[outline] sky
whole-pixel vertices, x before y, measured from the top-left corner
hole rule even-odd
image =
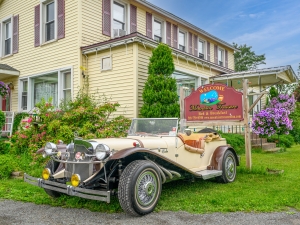
[[[258,55],[265,54],[267,64],[258,66],[261,68],[267,68],[271,67],[291,65],[297,75],[300,61],[300,0],[147,0],[151,3],[185,20],[215,36],[231,44],[234,42],[240,45],[245,44],[248,46],[252,46],[252,50]]]

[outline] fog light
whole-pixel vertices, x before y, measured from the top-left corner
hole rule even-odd
[[[48,180],[51,174],[51,172],[49,168],[45,168],[42,173],[42,177],[44,180]]]
[[[79,186],[79,185],[81,181],[80,176],[77,174],[73,174],[71,178],[71,182],[72,186],[76,187]]]

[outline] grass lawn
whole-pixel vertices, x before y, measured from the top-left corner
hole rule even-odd
[[[245,167],[245,156],[242,154],[241,166],[238,168],[236,181],[229,184],[220,184],[212,180],[205,181],[201,180],[197,180],[192,183],[181,181],[172,182],[164,185],[161,197],[155,211],[177,211],[181,210],[193,213],[234,212],[238,211],[249,212],[266,212],[287,210],[291,207],[300,210],[300,146],[297,145],[284,152],[271,154],[256,152],[252,153],[252,172],[247,171]],[[110,204],[96,201],[81,199],[77,197],[63,196],[57,199],[52,199],[45,193],[43,189],[33,186],[24,182],[20,179],[10,179],[8,180],[1,180],[0,191],[0,198],[31,202],[38,204],[48,204],[54,206],[59,206],[73,208],[85,208],[93,211],[106,212],[121,212],[122,210],[116,197],[113,197]],[[284,174],[276,175],[266,173],[266,168],[284,170]]]

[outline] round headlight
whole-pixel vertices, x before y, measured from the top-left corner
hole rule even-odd
[[[95,153],[96,157],[98,160],[102,160],[109,156],[110,154],[110,150],[108,146],[103,144],[98,144],[95,149]]]
[[[48,180],[51,174],[51,172],[49,168],[45,168],[42,173],[42,177],[44,180]]]
[[[73,174],[71,178],[71,182],[72,186],[76,187],[79,186],[79,185],[81,181],[80,175],[76,174]]]

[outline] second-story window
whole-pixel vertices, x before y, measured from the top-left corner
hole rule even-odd
[[[12,24],[10,19],[9,21],[5,22],[4,25],[5,30],[4,33],[5,34],[4,37],[4,55],[8,55],[12,53]]]
[[[220,66],[224,66],[224,50],[219,48],[218,48],[218,63]]]
[[[205,57],[205,42],[203,40],[199,40],[198,46],[199,58],[204,59]]]
[[[184,32],[180,31],[179,32],[178,40],[179,50],[184,51],[185,51],[186,45],[186,34]]]
[[[46,35],[45,33],[46,40],[44,41],[49,41],[55,38],[55,15],[54,2],[52,2],[46,5],[46,14],[45,29]]]
[[[118,29],[125,30],[125,6],[116,2],[114,2],[113,7],[113,29]]]
[[[153,29],[154,27],[153,31],[154,29],[154,40],[158,42],[162,42],[162,23],[160,21],[156,20],[154,20],[154,24]]]

